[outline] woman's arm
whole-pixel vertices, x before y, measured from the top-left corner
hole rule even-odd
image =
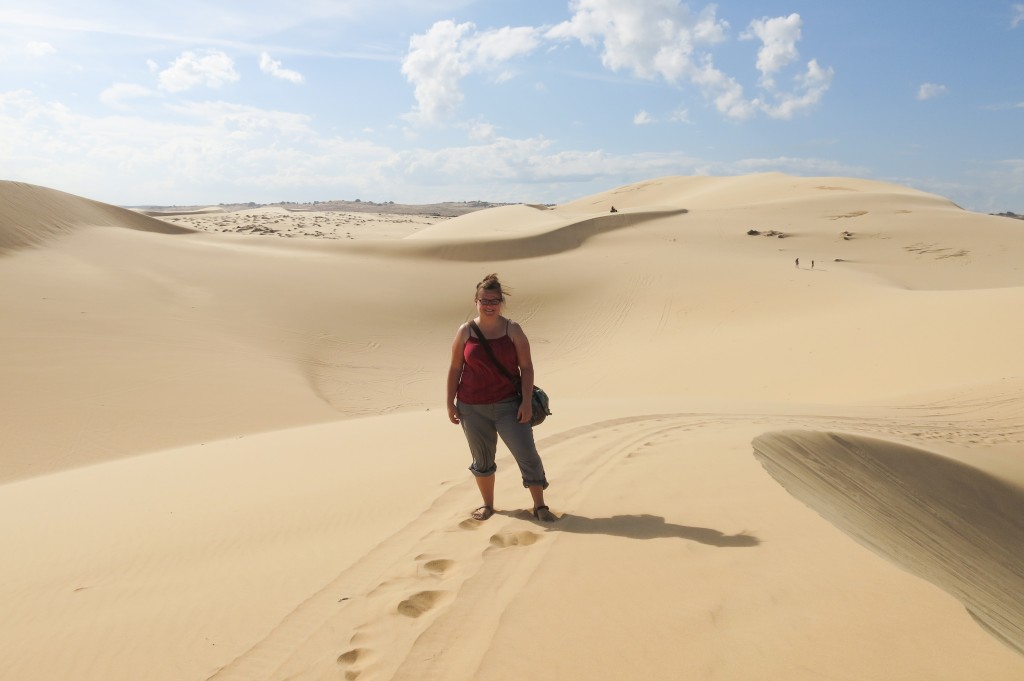
[[[447,380],[447,410],[450,421],[455,424],[460,423],[456,402],[457,392],[464,366],[464,349],[468,335],[467,331],[468,327],[465,323],[458,330],[452,345],[452,351]]]
[[[521,382],[521,392],[523,396],[518,413],[518,422],[523,423],[529,423],[532,417],[532,395],[535,379],[531,350],[529,341],[521,326],[515,322],[511,322],[509,332],[516,350]]]

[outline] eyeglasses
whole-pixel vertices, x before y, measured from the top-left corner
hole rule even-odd
[[[502,302],[502,298],[478,298],[477,302],[485,306],[497,306]]]

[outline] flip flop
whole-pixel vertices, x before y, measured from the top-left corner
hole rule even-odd
[[[484,505],[474,510],[471,515],[473,519],[481,521],[487,520],[489,518],[493,515],[494,511],[492,507],[487,505]]]
[[[532,514],[537,521],[546,522],[554,522],[557,518],[550,511],[548,505],[541,505],[534,508]]]

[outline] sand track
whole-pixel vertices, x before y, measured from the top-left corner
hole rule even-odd
[[[209,679],[317,679],[340,667],[346,679],[473,679],[507,609],[553,547],[565,537],[600,535],[636,540],[676,539],[722,549],[756,549],[762,541],[757,532],[679,524],[649,513],[592,517],[571,509],[582,507],[595,486],[655,447],[684,448],[691,435],[721,429],[741,431],[754,427],[839,427],[920,440],[935,438],[958,441],[960,433],[983,430],[988,424],[971,420],[937,421],[930,425],[873,416],[701,413],[663,413],[608,419],[541,438],[538,445],[574,485],[558,501],[559,522],[546,526],[533,520],[525,510],[501,510],[486,523],[464,518],[464,500],[472,494],[473,482],[467,479],[440,493],[429,509],[304,602],[253,648]],[[1024,612],[1024,573],[1011,561],[1024,547],[1024,491],[979,470],[926,451],[858,435],[788,430],[764,434],[753,440],[755,457],[787,490],[862,543],[964,601],[972,615],[1001,638],[1018,648]],[[1024,420],[1001,424],[991,439],[1024,446]],[[995,509],[978,516],[974,510],[996,500]],[[346,644],[338,644],[338,632],[352,632]],[[461,643],[455,650],[444,644],[454,639]]]

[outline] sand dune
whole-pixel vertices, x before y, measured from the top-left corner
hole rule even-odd
[[[991,475],[970,464],[922,450],[880,440],[821,432],[787,432],[762,436],[754,441],[755,451],[768,470],[788,491],[865,545],[917,575],[931,581],[960,600],[980,623],[1009,645],[1024,653],[1024,572],[1018,559],[1024,554],[1024,488]]]
[[[560,679],[1019,679],[1024,672],[1023,527],[1024,348],[1024,242],[1019,221],[965,212],[941,197],[865,179],[769,176],[658,178],[555,206],[504,206],[446,220],[329,216],[265,210],[152,217],[38,187],[0,182],[0,341],[3,429],[0,475],[4,679]],[[447,422],[441,397],[452,334],[472,313],[473,283],[494,270],[513,286],[506,314],[523,323],[532,341],[539,382],[552,393],[554,414],[537,432],[557,523],[536,523],[507,453],[499,459],[498,514],[482,523],[468,519],[477,497],[462,431]]]
[[[434,227],[410,236],[399,245],[391,243],[365,242],[357,247],[358,251],[396,257],[400,256],[469,262],[486,262],[494,257],[495,251],[499,248],[502,261],[517,260],[559,254],[578,248],[591,238],[616,230],[627,230],[647,222],[675,217],[687,213],[686,209],[641,211],[584,217],[558,215],[539,217],[532,221],[519,219],[520,211],[493,209],[495,215],[491,216],[489,210],[476,220],[468,217],[453,220],[441,227]],[[489,228],[480,229],[481,223]]]
[[[0,254],[29,246],[42,244],[60,235],[69,233],[84,226],[115,224],[122,227],[165,234],[183,234],[190,230],[170,225],[165,222],[124,209],[57,191],[24,183],[0,181]]]

